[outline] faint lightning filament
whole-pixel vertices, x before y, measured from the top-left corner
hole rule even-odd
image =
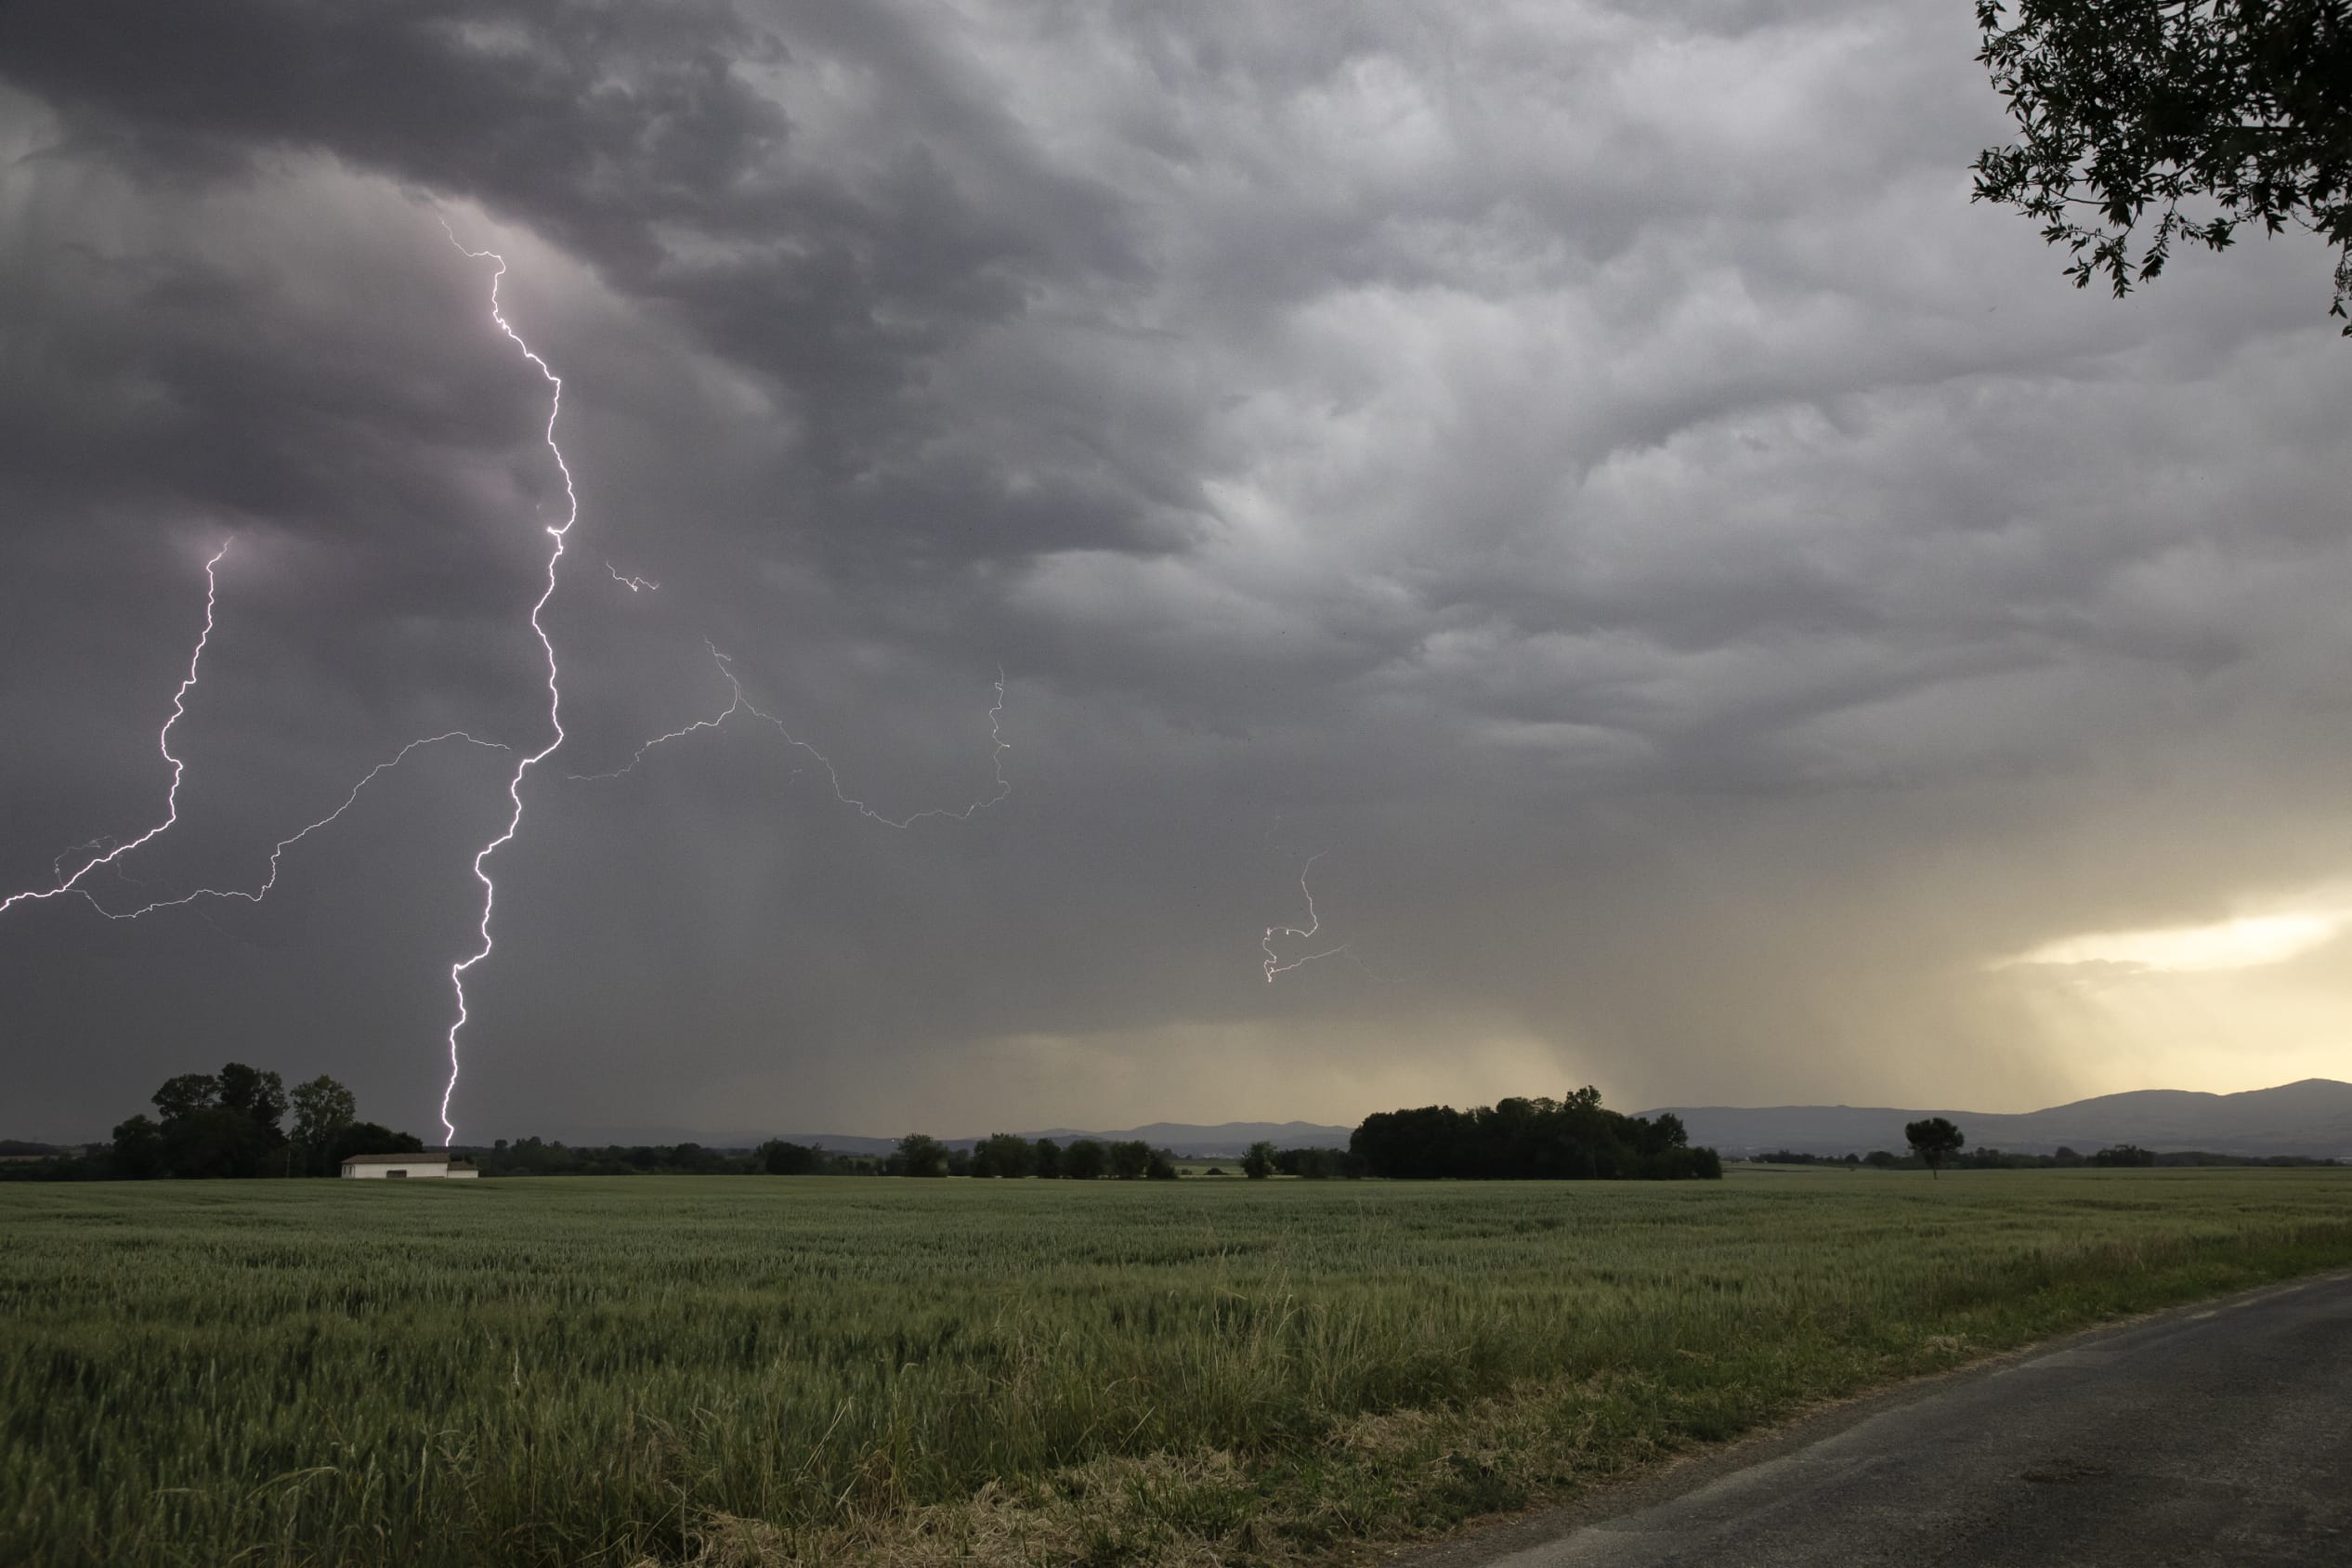
[[[634,575],[623,575],[607,560],[608,570],[612,579],[634,593],[644,591],[657,591],[660,583]]]
[[[1013,744],[1002,738],[1000,725],[1007,685],[1000,667],[992,686],[997,696],[988,712],[992,743],[992,772],[996,787],[993,793],[959,808],[934,807],[899,818],[890,817],[845,790],[834,763],[811,744],[791,733],[780,719],[757,706],[745,692],[740,677],[734,673],[731,657],[706,640],[706,645],[732,693],[730,702],[713,717],[698,720],[643,743],[622,767],[602,774],[568,776],[577,782],[617,778],[633,771],[654,748],[702,730],[720,728],[738,712],[746,712],[772,725],[789,745],[805,753],[825,770],[836,799],[867,818],[883,826],[904,830],[925,818],[938,817],[967,821],[979,812],[1002,802],[1012,788],[1003,772],[1003,756]]]
[[[559,674],[555,651],[540,617],[555,593],[567,535],[579,517],[579,503],[572,475],[554,435],[560,410],[562,381],[505,319],[500,300],[500,285],[508,268],[504,257],[494,251],[468,249],[443,222],[453,245],[470,259],[492,259],[497,265],[490,281],[490,302],[492,321],[551,385],[550,412],[543,438],[564,480],[568,507],[564,522],[544,528],[553,542],[547,564],[545,585],[528,620],[545,654],[552,738],[545,747],[519,758],[507,788],[512,808],[507,826],[475,856],[472,869],[484,889],[478,949],[451,965],[451,975],[457,1014],[447,1034],[450,1071],[439,1111],[447,1146],[453,1146],[457,1136],[449,1111],[460,1074],[459,1036],[468,1019],[464,986],[464,974],[489,956],[494,946],[490,931],[496,888],[485,867],[497,850],[517,836],[524,810],[520,791],[527,773],[561,746],[566,735],[560,720]]]
[[[143,834],[89,859],[53,887],[44,890],[27,890],[0,900],[0,913],[20,902],[45,900],[77,889],[81,880],[96,868],[111,864],[162,834],[176,823],[176,798],[186,764],[170,751],[169,734],[184,713],[187,695],[196,686],[202,656],[214,629],[217,590],[216,567],[228,552],[230,544],[225,540],[204,567],[207,582],[204,624],[193,649],[186,675],[176,692],[171,713],[159,733],[159,751],[172,770],[165,819]]]
[[[279,882],[281,858],[287,850],[314,832],[332,824],[348,811],[370,783],[383,773],[399,765],[414,750],[455,738],[479,748],[507,751],[513,749],[498,742],[483,740],[460,730],[409,741],[394,756],[370,770],[333,811],[276,843],[268,859],[268,872],[263,882],[255,890],[201,888],[178,897],[154,901],[137,908],[121,911],[106,909],[88,888],[79,890],[98,911],[111,920],[136,920],[156,910],[185,906],[204,898],[235,899],[259,905]]]
[[[1274,945],[1277,935],[1307,941],[1313,939],[1319,931],[1320,921],[1312,892],[1308,884],[1308,874],[1322,851],[1308,858],[1301,869],[1300,883],[1310,918],[1310,925],[1305,929],[1285,926],[1266,928],[1261,946],[1265,958],[1263,966],[1266,979],[1271,985],[1278,974],[1295,970],[1317,960],[1348,952],[1351,944],[1343,944],[1332,948],[1308,954],[1287,962],[1282,960]]]

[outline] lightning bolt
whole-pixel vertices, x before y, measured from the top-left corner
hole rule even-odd
[[[173,728],[184,715],[187,695],[197,684],[202,656],[214,629],[217,590],[216,568],[230,548],[226,540],[204,566],[207,586],[203,627],[192,651],[187,673],[176,692],[171,713],[159,733],[159,751],[172,770],[165,819],[143,834],[85,861],[81,867],[46,890],[27,890],[0,900],[0,913],[20,902],[46,900],[69,892],[81,892],[85,898],[90,895],[77,884],[94,869],[110,865],[164,832],[176,823],[176,798],[186,764],[172,753],[168,738]]]
[[[988,712],[992,741],[991,758],[995,792],[959,808],[934,807],[895,819],[873,808],[864,800],[846,791],[834,763],[809,742],[794,735],[779,718],[754,704],[734,670],[732,658],[706,640],[706,647],[731,690],[731,699],[719,713],[656,737],[638,747],[629,762],[618,769],[599,774],[568,776],[575,781],[596,781],[620,777],[633,771],[657,747],[705,729],[719,729],[738,713],[747,713],[772,725],[789,745],[804,752],[825,770],[837,801],[880,825],[904,830],[923,819],[937,817],[965,821],[1006,798],[1012,787],[1003,771],[1003,755],[1013,745],[1002,738],[1000,725],[1007,685],[1000,667],[993,686],[997,698]]]
[[[544,584],[527,619],[545,655],[551,738],[542,748],[518,757],[506,787],[511,809],[505,827],[477,852],[471,867],[483,890],[477,947],[450,966],[455,1017],[446,1035],[450,1069],[438,1114],[449,1143],[457,1138],[450,1110],[461,1072],[460,1037],[469,1019],[464,981],[469,972],[491,955],[496,886],[488,868],[495,854],[520,832],[524,810],[523,786],[529,774],[563,745],[560,673],[555,648],[542,618],[555,591],[568,536],[579,519],[580,503],[572,472],[555,438],[563,381],[516,331],[503,313],[500,288],[508,268],[502,254],[468,248],[443,221],[451,244],[468,259],[494,261],[488,295],[491,320],[550,385],[550,410],[542,438],[563,478],[568,508],[562,523],[544,526],[551,542]],[[170,735],[184,714],[216,622],[218,565],[230,547],[225,541],[204,566],[207,584],[204,622],[158,739],[159,751],[172,770],[164,819],[137,838],[90,856],[68,874],[65,868],[79,851],[61,856],[53,868],[56,885],[26,890],[0,899],[0,910],[72,892],[109,920],[128,920],[211,898],[261,903],[278,884],[285,852],[348,812],[372,782],[421,748],[452,740],[514,753],[519,749],[457,730],[412,740],[365,774],[333,810],[273,845],[267,875],[255,890],[205,887],[124,910],[108,909],[83,882],[96,869],[112,865],[175,826],[185,763],[170,750]],[[988,712],[994,792],[958,808],[935,807],[893,818],[847,791],[833,761],[751,699],[727,655],[705,642],[732,696],[721,713],[648,740],[619,771],[576,777],[612,778],[633,770],[653,748],[705,728],[717,728],[740,712],[761,719],[825,770],[836,800],[878,824],[904,830],[931,817],[966,821],[1010,795],[1003,757],[1012,745],[1000,733],[1007,683],[1000,667]],[[608,575],[633,592],[658,590],[659,582],[621,573],[608,561]]]
[[[1320,929],[1319,917],[1308,882],[1308,874],[1315,860],[1322,857],[1322,851],[1308,858],[1301,869],[1300,883],[1310,918],[1310,926],[1304,929],[1287,926],[1266,928],[1261,947],[1265,954],[1264,972],[1267,982],[1271,985],[1278,974],[1295,970],[1317,960],[1349,952],[1350,944],[1306,955],[1286,963],[1282,961],[1274,946],[1277,934],[1304,941],[1313,939]]]
[[[278,882],[283,853],[312,833],[334,822],[356,803],[363,790],[381,774],[399,765],[412,751],[453,739],[485,749],[509,751],[513,749],[500,742],[483,740],[463,731],[452,731],[410,741],[397,754],[370,770],[333,811],[276,843],[269,857],[268,877],[255,890],[201,888],[176,898],[158,900],[131,910],[111,910],[102,906],[88,889],[79,889],[94,908],[111,921],[135,920],[161,909],[182,907],[204,898],[235,899],[255,904],[262,903]]]
[[[491,259],[497,264],[490,283],[490,319],[551,386],[551,404],[543,438],[564,480],[568,510],[563,522],[544,528],[552,542],[544,587],[528,620],[545,654],[552,738],[545,747],[519,758],[507,788],[512,810],[506,828],[485,844],[473,859],[473,872],[484,889],[477,950],[451,964],[451,976],[457,1014],[447,1034],[450,1071],[439,1111],[448,1146],[457,1138],[449,1109],[460,1075],[459,1037],[468,1019],[464,985],[465,974],[490,955],[494,946],[491,930],[496,887],[486,868],[492,856],[518,833],[524,810],[521,788],[527,774],[561,746],[566,735],[560,720],[561,695],[556,654],[540,616],[555,592],[558,565],[565,552],[566,538],[580,514],[574,479],[554,434],[560,411],[562,381],[504,318],[499,290],[508,267],[503,255],[491,251],[468,249],[443,222],[452,245],[470,259]]]

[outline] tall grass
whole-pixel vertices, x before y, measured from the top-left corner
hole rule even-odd
[[[1813,1400],[2108,1315],[2352,1261],[2352,1172],[1974,1172],[1946,1180],[1834,1173],[1676,1185],[1134,1184],[680,1178],[449,1183],[168,1183],[0,1189],[0,1561],[44,1564],[593,1563],[994,1555],[1043,1561],[1290,1561],[1522,1503],[1694,1439],[1722,1436]]]

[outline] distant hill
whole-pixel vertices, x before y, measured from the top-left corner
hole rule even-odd
[[[1239,1122],[1213,1125],[1157,1123],[1122,1130],[1091,1130],[1059,1128],[1021,1133],[1031,1139],[1045,1137],[1065,1143],[1082,1137],[1110,1142],[1139,1139],[1183,1156],[1239,1156],[1254,1142],[1268,1141],[1279,1147],[1346,1147],[1354,1129],[1294,1121],[1282,1123]],[[672,1129],[590,1128],[562,1140],[575,1146],[670,1144],[691,1140],[714,1148],[750,1148],[775,1138],[845,1154],[883,1155],[896,1148],[896,1138],[829,1132],[745,1131],[704,1135]],[[984,1133],[939,1140],[951,1148],[971,1148]]]
[[[2194,1150],[2250,1156],[2292,1155],[2352,1158],[2352,1083],[2312,1078],[2274,1088],[2227,1094],[2163,1090],[2119,1092],[2023,1114],[1813,1104],[1763,1107],[1665,1106],[1683,1119],[1692,1142],[1734,1156],[1780,1149],[1824,1155],[1904,1150],[1904,1124],[1929,1116],[1946,1116],[1966,1132],[1970,1146],[2046,1154],[2064,1144],[2084,1153],[2126,1142],[2154,1150]]]

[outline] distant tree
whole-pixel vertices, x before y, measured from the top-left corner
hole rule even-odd
[[[1029,1141],[1015,1134],[997,1133],[982,1141],[973,1151],[971,1171],[974,1177],[1021,1178],[1030,1174],[1037,1152]]]
[[[688,1174],[732,1174],[741,1169],[738,1160],[725,1152],[688,1141],[664,1150],[657,1150],[655,1169],[671,1172]]]
[[[1945,1159],[1958,1153],[1966,1143],[1965,1134],[1948,1118],[1936,1117],[1907,1123],[1904,1130],[1907,1142],[1916,1155],[1940,1180],[1940,1167]]]
[[[1170,1151],[1164,1149],[1151,1149],[1148,1154],[1145,1171],[1146,1178],[1152,1180],[1178,1180],[1179,1172]]]
[[[1143,1178],[1149,1169],[1152,1151],[1147,1143],[1140,1139],[1112,1143],[1108,1147],[1107,1153],[1111,1174],[1120,1180],[1131,1180]]]
[[[1032,1165],[1035,1174],[1041,1179],[1056,1179],[1062,1174],[1062,1149],[1052,1139],[1039,1138],[1032,1146]]]
[[[216,1079],[210,1074],[184,1074],[167,1079],[151,1097],[161,1120],[165,1125],[202,1110],[216,1106],[219,1099],[219,1086]]]
[[[2158,1156],[2155,1153],[2134,1144],[2126,1143],[2103,1148],[2089,1156],[2088,1163],[2097,1167],[2110,1168],[2152,1167],[2157,1163]]]
[[[1246,1177],[1254,1180],[1263,1180],[1274,1174],[1275,1148],[1272,1143],[1261,1141],[1250,1145],[1242,1162],[1242,1169]]]
[[[2055,1164],[2061,1168],[2075,1168],[2084,1164],[2084,1156],[2070,1146],[2060,1145],[2055,1152],[2053,1158]]]
[[[1366,1117],[1352,1136],[1350,1148],[1376,1175],[1404,1179],[1431,1179],[1465,1174],[1472,1166],[1470,1117],[1450,1106],[1431,1105],[1375,1114]]]
[[[2080,288],[2103,276],[2118,296],[2163,270],[2176,238],[2223,250],[2243,224],[2275,234],[2292,223],[2321,235],[2339,252],[2331,313],[2344,318],[2352,290],[2352,7],[2332,0],[2016,0],[2013,23],[2002,0],[1980,0],[1980,55],[2022,136],[2016,145],[1984,150],[1975,163],[1975,198],[2011,205],[2042,221],[2045,242],[2067,244],[2074,259],[2066,270]],[[2181,213],[2183,201],[2207,204],[2201,219]]]
[[[275,1152],[268,1139],[249,1118],[225,1107],[216,1105],[167,1124],[164,1136],[168,1160],[173,1175],[192,1178],[253,1178],[275,1172],[269,1156]]]
[[[1350,1156],[1340,1151],[1318,1147],[1302,1147],[1277,1151],[1274,1157],[1276,1170],[1280,1173],[1307,1180],[1325,1180],[1350,1173]]]
[[[911,1177],[938,1178],[947,1175],[947,1148],[934,1138],[924,1133],[910,1133],[899,1139],[891,1163],[895,1168],[892,1173]]]
[[[288,1096],[278,1072],[258,1070],[233,1061],[226,1065],[216,1077],[218,1104],[224,1109],[246,1117],[260,1133],[267,1146],[275,1147],[285,1142],[281,1125],[288,1108]]]
[[[283,1173],[282,1162],[270,1157],[286,1143],[279,1125],[288,1104],[279,1075],[230,1062],[216,1075],[182,1075],[167,1081],[153,1098],[163,1116],[160,1130],[168,1174],[190,1178],[251,1177]]]
[[[814,1147],[782,1140],[769,1140],[756,1151],[759,1169],[770,1175],[813,1175],[822,1171],[824,1161],[822,1151]]]
[[[193,1179],[246,1178],[277,1173],[277,1164],[270,1159],[276,1148],[268,1135],[245,1114],[216,1104],[166,1119],[160,1128],[167,1175]]]
[[[112,1130],[111,1158],[114,1174],[124,1179],[143,1180],[162,1176],[166,1170],[166,1153],[159,1125],[141,1113],[117,1125]]]
[[[1104,1176],[1108,1164],[1107,1150],[1102,1142],[1091,1139],[1080,1139],[1073,1142],[1062,1151],[1060,1163],[1062,1175],[1067,1179],[1090,1181]]]
[[[951,1177],[968,1177],[973,1175],[973,1152],[967,1148],[948,1146],[946,1156],[946,1174]]]
[[[357,1119],[356,1101],[350,1090],[324,1075],[295,1087],[288,1096],[294,1114],[292,1143],[296,1146],[306,1175],[322,1176],[335,1173],[326,1167],[326,1155],[335,1135]]]

